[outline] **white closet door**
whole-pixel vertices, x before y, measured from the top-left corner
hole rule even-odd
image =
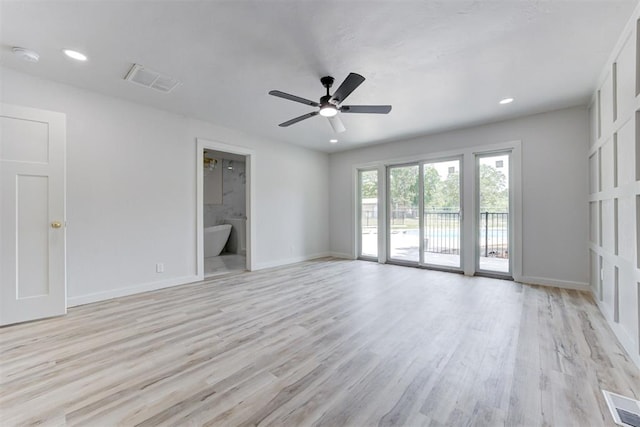
[[[9,324],[66,314],[65,226],[65,132],[66,120],[64,114],[0,104],[0,325]]]

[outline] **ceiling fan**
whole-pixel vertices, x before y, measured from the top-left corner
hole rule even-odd
[[[301,103],[314,107],[319,107],[318,111],[314,111],[300,116],[279,124],[280,127],[287,127],[294,124],[317,115],[327,117],[335,132],[340,133],[346,130],[337,113],[356,113],[387,114],[391,111],[392,105],[342,105],[342,103],[358,86],[364,82],[365,78],[357,73],[350,73],[334,93],[330,96],[329,89],[333,86],[334,78],[330,76],[325,76],[320,79],[321,83],[326,89],[326,95],[322,96],[319,102],[317,102],[275,90],[269,92],[270,95]]]

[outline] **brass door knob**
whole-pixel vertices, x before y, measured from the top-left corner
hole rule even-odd
[[[51,227],[55,229],[61,228],[62,226],[61,222],[57,221],[55,221],[51,223]]]

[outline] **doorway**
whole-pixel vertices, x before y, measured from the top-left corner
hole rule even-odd
[[[197,167],[197,261],[198,277],[202,279],[251,270],[252,254],[251,224],[252,188],[251,182],[253,153],[243,148],[199,139],[197,145],[198,154]]]

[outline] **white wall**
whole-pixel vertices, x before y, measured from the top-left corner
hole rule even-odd
[[[1,69],[1,102],[65,113],[67,118],[67,285],[70,305],[77,304],[195,280],[196,270],[196,137],[249,148],[255,151],[255,202],[253,222],[256,232],[254,266],[259,268],[311,258],[328,253],[328,155],[253,137],[240,132],[49,81],[39,79],[7,69]],[[156,273],[155,265],[164,262],[165,273]]]
[[[624,29],[601,75],[590,106],[591,132],[589,153],[590,187],[589,211],[590,221],[590,266],[592,290],[600,308],[619,340],[640,368],[640,112],[640,97],[636,95],[640,88],[640,72],[637,61],[640,45],[638,41],[638,21],[640,14],[640,5]]]
[[[330,179],[330,203],[331,249],[335,254],[349,256],[355,253],[354,243],[355,225],[353,208],[354,188],[351,184],[354,165],[370,162],[412,157],[419,159],[432,153],[451,152],[469,147],[520,140],[522,144],[522,204],[523,210],[522,253],[522,276],[535,282],[586,288],[588,284],[588,261],[587,252],[588,214],[587,209],[588,175],[585,160],[588,137],[588,117],[586,108],[575,107],[482,126],[344,152],[331,154]]]

